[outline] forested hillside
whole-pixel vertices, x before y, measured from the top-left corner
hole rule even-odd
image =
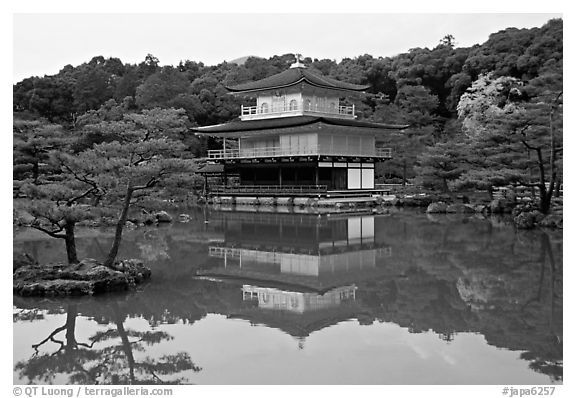
[[[357,99],[358,118],[380,122],[405,123],[412,126],[405,131],[389,135],[386,140],[394,150],[394,159],[380,167],[380,181],[397,182],[411,180],[428,188],[450,190],[473,186],[479,187],[512,183],[537,183],[544,164],[556,164],[555,171],[544,170],[546,181],[561,179],[563,20],[555,19],[540,28],[522,29],[511,28],[492,34],[485,43],[469,48],[460,48],[455,45],[457,38],[447,34],[435,48],[413,48],[404,53],[385,57],[367,54],[337,62],[327,59],[305,58],[303,62],[310,68],[346,82],[372,85],[364,99]],[[174,66],[160,66],[157,58],[148,54],[140,64],[124,64],[121,59],[98,56],[79,66],[65,65],[57,75],[26,78],[13,86],[13,107],[15,118],[15,178],[38,177],[38,162],[50,141],[62,136],[72,135],[86,137],[78,145],[87,147],[105,139],[95,126],[123,121],[125,115],[158,108],[182,109],[189,126],[222,123],[239,116],[240,104],[248,101],[228,94],[225,86],[263,78],[286,70],[296,60],[292,53],[265,59],[250,56],[241,66],[231,62],[208,67],[199,61],[185,60]],[[208,147],[217,147],[217,142],[204,142],[181,134],[188,156],[201,157]],[[555,137],[553,149],[547,148],[551,137]]]

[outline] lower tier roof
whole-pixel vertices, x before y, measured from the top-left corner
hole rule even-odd
[[[303,126],[312,125],[318,123],[322,123],[328,125],[360,128],[384,130],[400,130],[409,127],[409,125],[386,124],[355,120],[323,117],[311,116],[294,116],[292,117],[287,117],[264,119],[242,121],[238,120],[222,124],[193,128],[192,131],[198,134],[216,136],[231,136],[235,133],[245,133]]]

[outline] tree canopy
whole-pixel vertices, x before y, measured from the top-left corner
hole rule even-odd
[[[387,57],[365,54],[337,61],[328,59],[304,58],[303,63],[312,70],[346,82],[371,85],[365,97],[354,100],[359,118],[381,122],[408,123],[411,127],[401,134],[391,133],[382,139],[381,145],[393,147],[394,159],[378,167],[377,173],[388,181],[412,181],[420,172],[431,165],[419,164],[437,151],[432,146],[466,141],[471,135],[473,123],[477,133],[491,126],[479,119],[492,117],[475,107],[468,107],[469,113],[464,116],[463,94],[467,99],[486,75],[494,79],[503,78],[519,87],[521,98],[505,98],[498,94],[498,108],[508,100],[508,109],[520,100],[527,113],[540,107],[539,118],[544,118],[543,108],[552,104],[562,84],[563,52],[563,20],[553,18],[541,27],[526,29],[509,28],[492,34],[485,43],[468,47],[457,47],[457,38],[447,32],[434,48],[413,48],[403,53]],[[270,58],[250,57],[240,64],[225,62],[211,66],[195,60],[182,60],[176,66],[164,65],[153,54],[147,54],[142,62],[134,64],[124,63],[119,58],[96,56],[79,66],[65,65],[57,75],[26,78],[13,86],[13,108],[15,113],[30,120],[43,120],[50,124],[59,125],[64,134],[75,135],[80,131],[84,141],[78,142],[76,150],[112,140],[112,135],[103,136],[101,131],[85,126],[122,121],[125,114],[139,114],[154,109],[182,109],[191,126],[224,123],[238,117],[242,100],[228,94],[225,86],[261,79],[286,70],[295,59],[295,54],[276,55]],[[30,173],[30,167],[42,163],[42,150],[35,155],[29,153],[20,138],[16,173]],[[189,154],[201,157],[205,150],[215,145],[215,141],[188,137],[184,143]],[[557,158],[557,178],[562,179],[561,164]],[[484,90],[482,96],[488,101],[491,94]],[[471,178],[478,170],[464,174]],[[509,174],[504,169],[495,174]],[[561,125],[555,129],[561,136]],[[451,188],[458,186],[447,180]],[[500,180],[513,181],[509,176]],[[531,132],[537,129],[532,123]]]

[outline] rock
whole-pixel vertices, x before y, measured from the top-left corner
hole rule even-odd
[[[426,207],[430,205],[430,204],[434,202],[433,198],[424,194],[417,195],[407,195],[403,198],[399,198],[395,206],[416,207]]]
[[[66,280],[55,279],[39,282],[14,284],[14,292],[22,296],[69,296],[88,295],[93,293],[92,284],[86,281]]]
[[[179,222],[188,223],[191,219],[190,215],[186,214],[180,214],[178,218]]]
[[[126,221],[125,228],[128,230],[133,230],[137,228],[138,226],[137,224],[131,221]]]
[[[30,265],[17,269],[13,276],[13,293],[25,296],[54,296],[89,295],[121,290],[126,290],[150,278],[151,272],[139,259],[124,260],[116,264],[114,268],[109,268],[94,259],[84,259],[80,263],[67,266],[62,264],[49,264],[44,266]]]
[[[475,213],[475,209],[471,206],[466,204],[452,204],[447,206],[446,211],[448,213],[466,213],[470,214]]]
[[[151,225],[156,223],[156,218],[154,214],[144,214],[141,222],[145,225]]]
[[[125,274],[129,279],[129,283],[137,284],[151,277],[151,270],[143,264],[142,260],[134,259],[126,259],[128,260],[123,260],[116,265],[116,268]]]
[[[172,222],[173,219],[172,216],[165,211],[160,211],[154,214],[157,222],[160,223],[168,223]]]
[[[447,204],[443,202],[434,202],[430,204],[429,204],[426,210],[426,213],[446,213],[447,208]]]
[[[441,223],[446,221],[446,218],[442,216],[438,216],[438,214],[444,214],[442,213],[427,213],[426,216],[427,219],[432,222],[437,223]]]
[[[13,256],[13,272],[22,267],[29,266],[35,266],[38,264],[36,260],[30,255],[27,253],[14,253]]]
[[[101,265],[97,260],[90,258],[86,258],[76,264],[71,264],[64,268],[64,271],[70,272],[74,272],[78,271],[79,272],[84,271],[84,272]]]

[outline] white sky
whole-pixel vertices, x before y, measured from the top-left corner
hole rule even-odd
[[[485,42],[490,34],[508,27],[540,27],[551,18],[562,17],[562,14],[383,14],[353,14],[349,12],[338,14],[206,14],[96,14],[92,13],[74,14],[15,14],[13,21],[13,83],[33,75],[39,76],[56,74],[66,63],[75,66],[88,61],[94,56],[118,57],[125,63],[139,63],[150,53],[157,57],[162,65],[175,65],[181,60],[189,59],[211,65],[248,55],[256,55],[266,58],[287,53],[299,53],[312,58],[340,60],[344,57],[355,57],[366,53],[375,56],[391,56],[416,47],[434,47],[445,34],[455,35],[457,46],[466,47]]]

